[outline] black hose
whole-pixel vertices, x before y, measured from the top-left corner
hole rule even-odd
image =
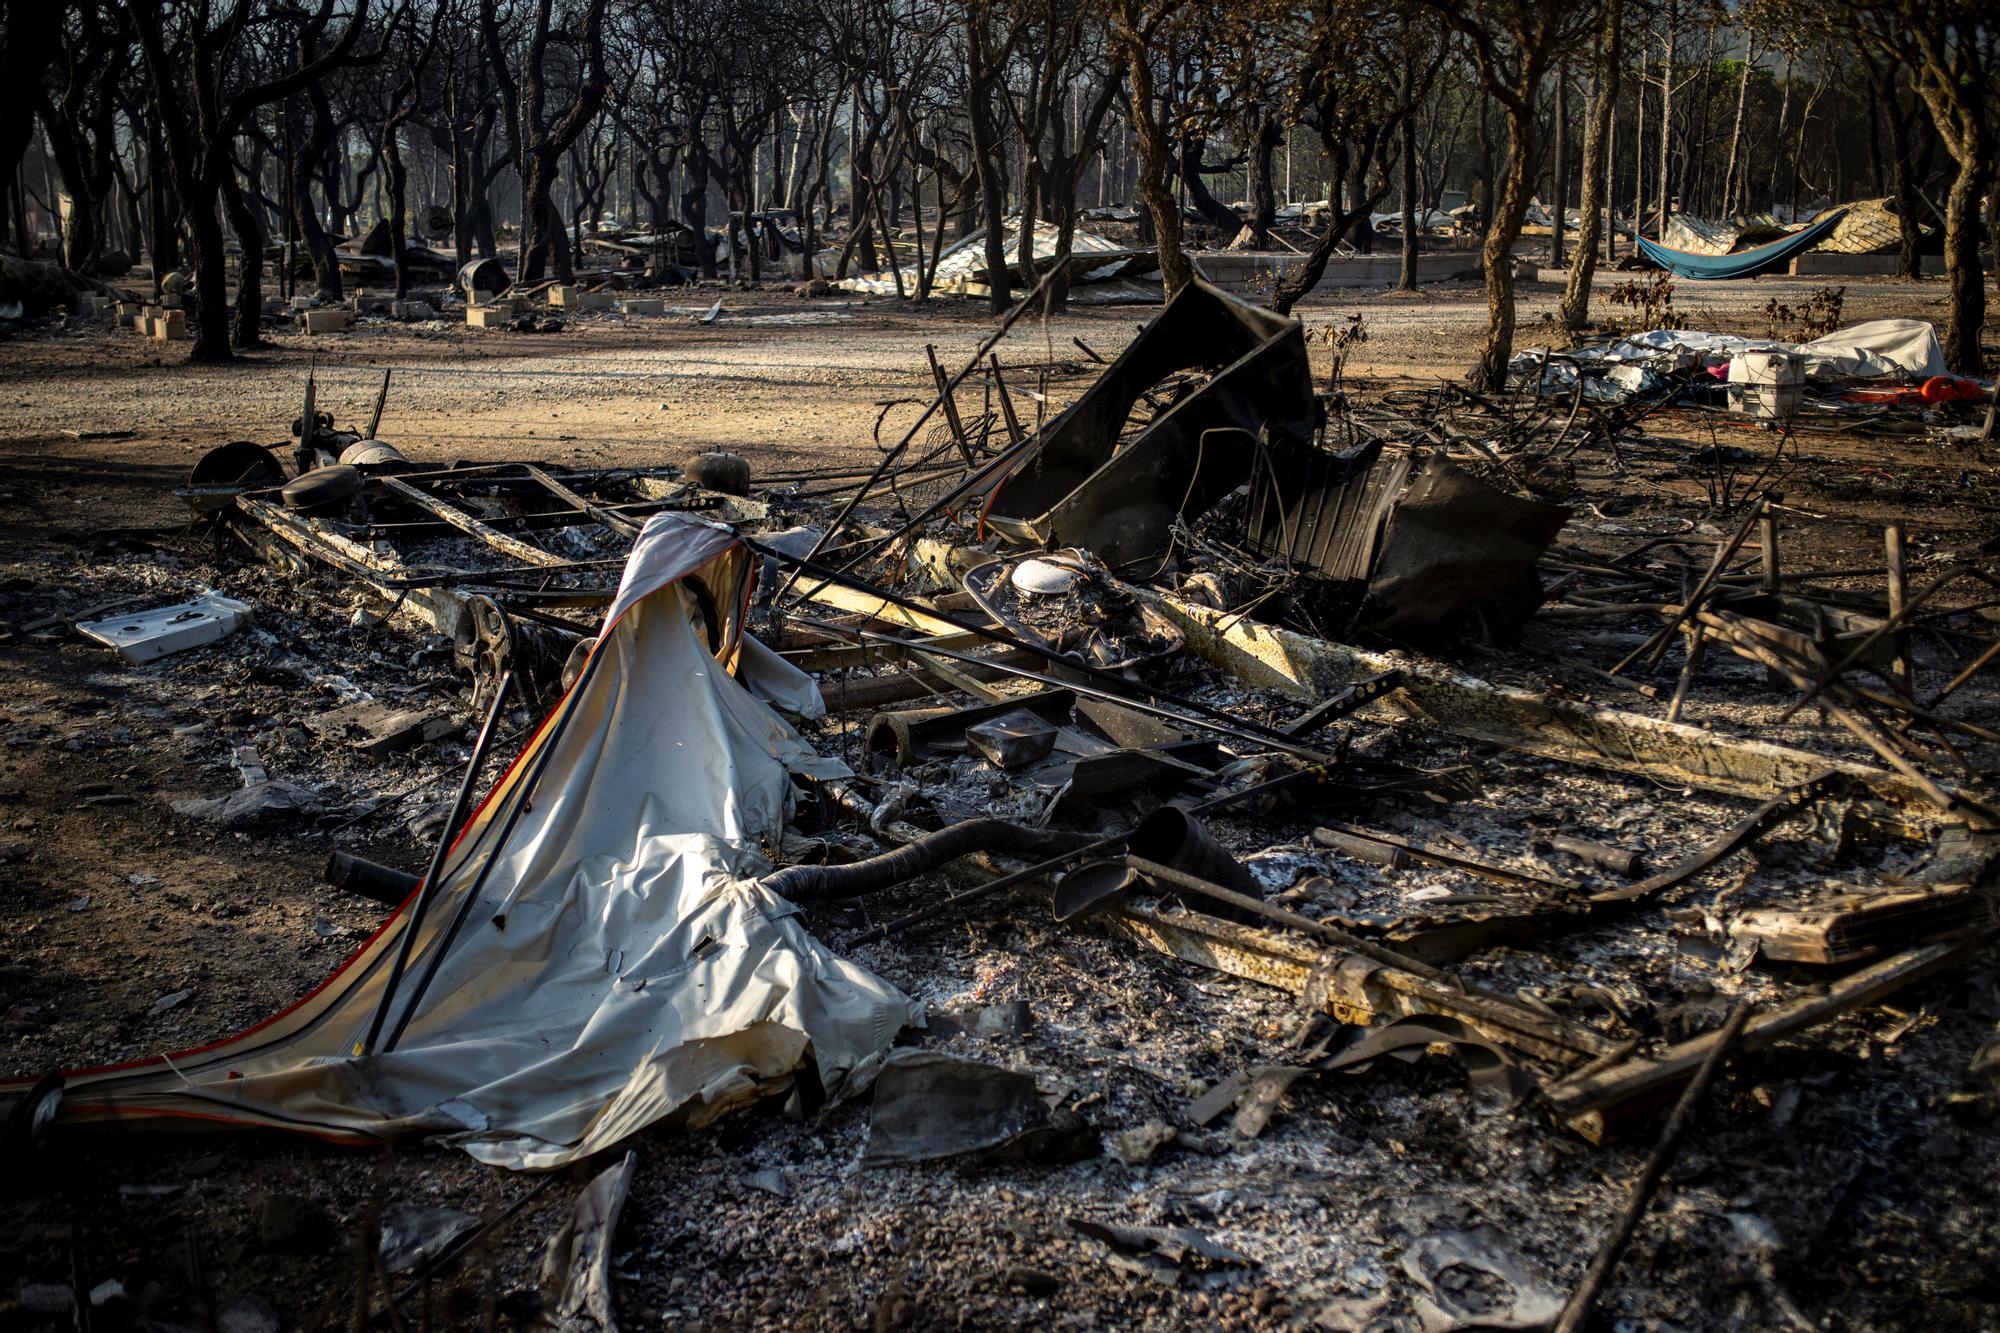
[[[763,886],[795,902],[814,902],[850,898],[908,881],[952,859],[975,852],[999,852],[1043,859],[1091,843],[1090,835],[1035,828],[998,819],[982,818],[959,823],[880,855],[844,865],[792,865],[763,878]]]

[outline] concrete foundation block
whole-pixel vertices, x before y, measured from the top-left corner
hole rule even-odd
[[[666,303],[661,298],[627,298],[618,302],[618,310],[627,317],[638,316],[656,316],[664,313]]]
[[[350,327],[355,313],[343,305],[309,310],[302,312],[299,317],[301,331],[310,334],[322,334],[342,331]]]

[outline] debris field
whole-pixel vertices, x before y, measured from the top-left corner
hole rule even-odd
[[[833,461],[746,446],[597,461],[397,431],[409,377],[302,369],[285,412],[236,422],[174,464],[57,478],[19,449],[4,469],[8,702],[0,707],[0,1017],[15,1180],[0,1205],[6,1327],[1287,1327],[1336,1329],[1985,1327],[1996,1301],[1990,1154],[2000,1142],[1994,877],[2000,850],[2000,568],[1990,384],[1947,376],[1927,322],[1884,317],[1802,340],[1627,328],[1569,352],[1521,352],[1502,394],[1363,370],[1367,320],[1294,322],[1196,280],[1158,311],[1048,320],[1030,292],[1004,321],[910,350],[910,400],[871,402],[873,440]]]

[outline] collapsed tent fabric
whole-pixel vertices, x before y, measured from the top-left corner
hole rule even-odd
[[[682,515],[657,514],[640,534],[589,664],[459,837],[422,924],[385,1032],[402,1020],[417,978],[441,952],[441,964],[392,1052],[357,1058],[411,910],[408,902],[324,984],[283,1013],[221,1043],[134,1065],[68,1073],[59,1122],[141,1122],[169,1117],[288,1129],[349,1143],[434,1134],[487,1162],[518,1169],[550,1168],[586,1156],[668,1116],[696,1123],[783,1086],[809,1056],[831,1095],[919,1015],[917,1005],[884,982],[833,954],[804,930],[792,905],[757,882],[789,815],[793,774],[844,777],[845,765],[816,756],[793,729],[729,673],[749,642],[741,631],[755,559],[733,532]],[[475,900],[470,894],[488,860],[494,862]]]
[[[1683,278],[1691,280],[1723,280],[1749,278],[1781,266],[1829,237],[1846,211],[1841,209],[1780,240],[1747,250],[1717,255],[1697,253],[1664,245],[1643,236],[1637,237],[1637,243],[1646,258]]]

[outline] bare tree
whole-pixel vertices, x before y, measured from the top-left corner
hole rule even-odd
[[[18,167],[36,131],[36,109],[51,48],[57,41],[64,7],[41,0],[4,0],[4,27],[0,27],[0,180],[11,191]],[[16,248],[26,256],[32,248],[24,217],[15,216]]]
[[[1575,257],[1568,273],[1560,319],[1566,331],[1579,332],[1588,321],[1589,299],[1610,198],[1606,141],[1618,95],[1624,7],[1618,0],[1604,4],[1602,26],[1593,46],[1593,85],[1583,148],[1584,165],[1581,185],[1580,218]]]
[[[1905,63],[1931,120],[1958,168],[1947,198],[1944,245],[1947,282],[1950,294],[1949,317],[1944,342],[1947,362],[1958,374],[1977,375],[1981,372],[1981,335],[1986,313],[1986,295],[1980,253],[1979,211],[1995,185],[1995,155],[2000,149],[1994,79],[2000,76],[2000,39],[1990,7],[1979,0],[1859,0],[1850,7],[1866,40]]]
[[[1031,36],[1017,45],[1027,52],[1027,77],[1018,95],[1003,80],[999,91],[1009,119],[1024,146],[1022,256],[1024,282],[1036,280],[1030,267],[1035,231],[1026,221],[1033,215],[1057,228],[1055,262],[1059,270],[1049,286],[1051,308],[1067,307],[1067,263],[1075,231],[1077,186],[1089,148],[1101,137],[1103,124],[1120,91],[1121,79],[1104,61],[1099,32],[1086,9],[1063,0],[1025,0],[1017,6]],[[1073,128],[1067,112],[1077,112]]]
[[[996,15],[993,0],[969,0],[965,17],[967,70],[966,104],[971,143],[984,215],[984,254],[990,288],[989,309],[995,316],[1006,312],[1011,298],[1004,239],[1006,167],[999,131],[999,114],[993,102],[1013,46],[1024,30],[1017,25],[1003,36],[995,33]],[[1032,231],[1024,218],[1024,231]]]
[[[180,206],[193,242],[196,300],[191,359],[201,361],[231,360],[225,248],[218,208],[226,174],[234,171],[233,140],[253,111],[308,86],[349,60],[365,27],[370,0],[354,0],[336,39],[317,54],[281,75],[257,82],[242,82],[228,60],[261,6],[254,0],[236,0],[217,16],[205,7],[170,5],[163,0],[139,0],[129,7],[148,75],[154,118],[160,130]],[[302,29],[321,36],[333,28],[339,0],[321,0],[317,9],[302,19]]]
[[[1137,186],[1151,219],[1165,291],[1169,299],[1190,281],[1194,271],[1181,246],[1181,212],[1169,185],[1170,161],[1166,121],[1167,109],[1156,82],[1155,49],[1178,11],[1169,0],[1108,0],[1112,46],[1125,67],[1129,118],[1139,149]]]
[[[401,140],[404,126],[420,111],[425,72],[437,47],[451,5],[441,0],[433,6],[429,27],[424,30],[413,9],[399,15],[396,29],[390,33],[392,55],[401,72],[389,95],[379,139],[380,154],[387,167],[388,209],[386,220],[394,269],[394,296],[400,300],[408,296],[409,276],[407,249],[407,176]]]
[[[604,60],[604,20],[607,0],[585,0],[582,13],[565,15],[574,24],[558,31],[553,0],[533,0],[527,23],[527,38],[517,77],[507,61],[496,0],[480,0],[479,16],[482,39],[500,91],[513,161],[521,179],[521,226],[519,282],[540,281],[550,269],[565,282],[573,276],[573,261],[552,197],[563,155],[602,106],[610,83]],[[552,47],[564,48],[579,76],[568,105],[557,114],[550,109]]]
[[[1330,220],[1302,261],[1287,272],[1273,293],[1272,308],[1286,314],[1321,281],[1327,262],[1350,229],[1365,222],[1390,189],[1389,158],[1448,55],[1442,30],[1412,7],[1331,3],[1316,13],[1310,40],[1301,46],[1308,58],[1300,76],[1301,119],[1315,129],[1331,167],[1333,196],[1329,201]]]
[[[68,11],[62,39],[55,44],[46,82],[37,81],[41,92],[39,113],[69,205],[63,218],[62,263],[79,271],[96,272],[106,249],[107,211],[112,189],[117,87],[129,68],[132,44],[121,13],[100,8],[96,0],[85,0]]]
[[[1535,101],[1547,71],[1558,53],[1586,37],[1597,18],[1595,3],[1572,4],[1557,0],[1475,0],[1465,5],[1444,0],[1425,0],[1449,25],[1467,39],[1484,88],[1501,109],[1509,131],[1504,172],[1481,251],[1490,314],[1486,342],[1471,377],[1474,387],[1488,390],[1504,386],[1516,320],[1512,257],[1534,181]]]

